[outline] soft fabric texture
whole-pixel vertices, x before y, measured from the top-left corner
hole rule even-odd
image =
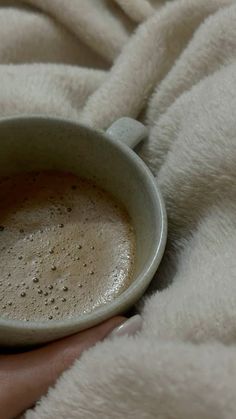
[[[166,253],[149,291],[138,306],[144,322],[142,330],[137,336],[108,339],[83,354],[36,406],[25,414],[26,419],[114,419],[118,418],[161,419],[236,419],[236,310],[235,306],[236,284],[236,259],[234,254],[236,243],[236,6],[235,0],[177,0],[168,2],[152,0],[51,0],[0,1],[0,81],[0,116],[37,113],[69,118],[103,130],[122,115],[138,118],[148,126],[149,138],[140,151],[141,156],[157,178],[166,203],[169,221],[169,232]]]

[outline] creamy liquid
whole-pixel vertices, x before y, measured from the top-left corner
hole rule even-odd
[[[96,186],[71,174],[51,171],[35,173],[22,174],[0,179],[0,312],[2,317],[21,320],[52,320],[69,318],[92,310],[112,300],[127,288],[132,280],[135,245],[134,232],[127,212],[108,194]]]

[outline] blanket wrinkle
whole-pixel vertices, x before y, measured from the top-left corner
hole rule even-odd
[[[87,124],[95,128],[104,129],[121,116],[133,116],[147,123],[150,136],[138,152],[155,176],[165,200],[169,219],[169,232],[166,253],[148,292],[137,306],[143,318],[143,327],[137,336],[107,339],[85,352],[36,405],[23,414],[25,419],[190,419],[236,419],[236,373],[236,311],[235,306],[236,284],[236,180],[235,176],[236,158],[236,122],[234,112],[236,104],[236,4],[233,0],[37,0],[14,1],[0,0],[0,116],[38,113],[66,118]]]
[[[175,61],[191,38],[203,19],[216,11],[220,6],[231,4],[233,0],[207,0],[199,0],[193,9],[192,3],[187,0],[178,0],[169,3],[140,27],[125,47],[113,66],[110,76],[104,84],[89,99],[81,116],[81,121],[89,125],[101,128],[105,128],[112,123],[113,119],[128,115],[133,117],[137,117],[146,103],[156,84],[159,83],[168,72]],[[99,114],[95,112],[96,105],[98,101],[101,103],[102,110]],[[109,99],[112,95],[113,100],[111,104]]]
[[[142,0],[137,0],[129,2],[125,0],[115,0],[117,3],[132,20],[139,23],[145,20],[150,16],[153,14],[154,10],[148,1]]]
[[[235,5],[233,4],[219,12],[208,17],[196,31],[191,41],[173,67],[157,88],[155,93],[152,99],[152,103],[149,109],[148,121],[151,127],[155,122],[179,96],[192,87],[202,79],[235,60],[235,46],[236,24],[233,13]],[[231,25],[231,31],[227,30],[228,25]]]
[[[50,1],[52,0],[26,0],[25,3],[30,4],[37,7],[41,10],[45,11],[84,41],[89,47],[109,61],[113,61],[121,49],[128,39],[128,34],[125,25],[117,19],[111,14],[109,6],[105,7],[107,2],[104,0],[88,0],[84,1],[72,0],[68,2],[64,0]]]

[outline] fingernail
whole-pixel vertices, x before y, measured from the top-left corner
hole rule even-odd
[[[142,325],[142,319],[140,315],[135,315],[114,329],[113,330],[110,334],[109,337],[121,336],[126,335],[134,335],[141,329]]]

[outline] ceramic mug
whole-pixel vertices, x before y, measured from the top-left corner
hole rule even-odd
[[[161,260],[165,247],[167,232],[167,224],[164,203],[154,178],[144,163],[130,147],[133,147],[146,136],[146,128],[140,123],[130,118],[123,118],[115,122],[106,132],[98,131],[67,120],[40,116],[23,116],[0,119],[0,176],[29,171],[50,170],[69,171],[81,177],[91,180],[109,192],[125,206],[129,213],[135,230],[136,238],[136,250],[134,276],[131,285],[121,294],[112,301],[91,312],[68,319],[49,321],[31,321],[27,322],[0,318],[0,346],[21,346],[32,345],[51,341],[80,331],[93,326],[115,315],[123,313],[133,305],[142,295],[148,286]]]

